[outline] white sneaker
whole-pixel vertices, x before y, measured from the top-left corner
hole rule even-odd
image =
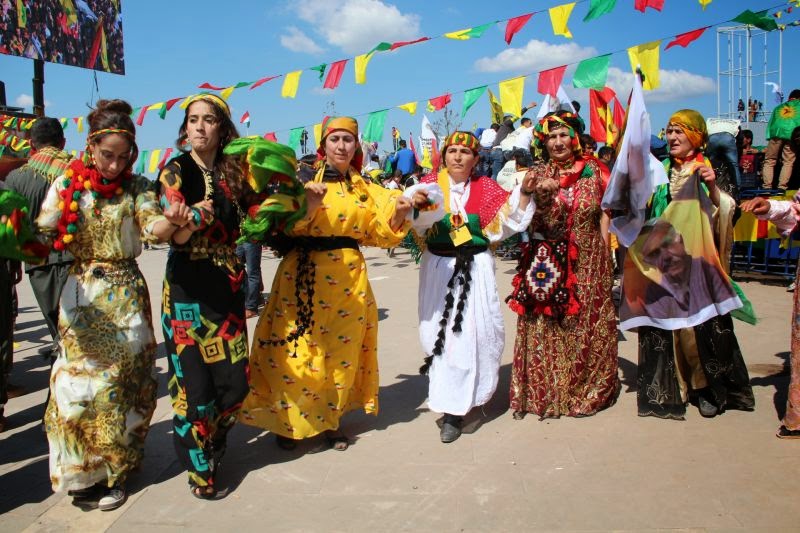
[[[114,487],[106,489],[105,495],[98,501],[98,508],[102,511],[108,511],[116,509],[123,505],[125,503],[127,496],[126,491],[120,486],[114,486]]]
[[[793,281],[787,288],[786,291],[789,292],[794,292],[796,287],[796,282]]]

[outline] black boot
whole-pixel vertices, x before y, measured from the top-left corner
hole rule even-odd
[[[449,443],[453,442],[459,438],[462,432],[461,427],[463,419],[461,417],[445,413],[440,432],[441,443]]]

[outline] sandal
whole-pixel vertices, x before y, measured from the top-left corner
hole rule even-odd
[[[527,413],[523,411],[514,411],[511,417],[515,420],[523,420]]]
[[[789,430],[786,426],[782,425],[776,434],[777,437],[783,439],[800,439],[800,430]]]
[[[350,443],[348,437],[342,433],[334,430],[329,430],[325,432],[325,438],[330,448],[337,451],[345,451],[349,447]]]
[[[286,451],[290,451],[295,449],[298,441],[294,439],[280,435],[276,434],[276,443],[278,447]]]
[[[201,486],[194,483],[190,483],[189,486],[191,494],[196,498],[206,500],[212,500],[216,499],[218,494],[216,490],[213,486],[209,485],[205,486]]]

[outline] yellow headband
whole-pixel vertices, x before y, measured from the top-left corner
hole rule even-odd
[[[191,97],[186,107],[187,111],[190,105],[198,101],[204,101],[211,103],[215,105],[222,110],[225,115],[229,118],[231,116],[229,107],[225,100],[218,96],[214,94],[208,93],[203,93]]]

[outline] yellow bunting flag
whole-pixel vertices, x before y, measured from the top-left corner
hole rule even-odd
[[[318,123],[313,126],[313,131],[314,137],[315,147],[319,147],[321,143],[322,129],[322,123]]]
[[[187,108],[191,100],[195,95],[191,95],[187,97],[179,104],[179,108],[183,109]]]
[[[78,133],[79,132],[83,132],[84,130],[84,117],[80,116],[82,117],[78,117],[76,123]]]
[[[411,115],[415,115],[417,108],[417,102],[409,102],[402,105],[398,106],[397,107],[407,112]]]
[[[281,96],[284,98],[295,98],[298,89],[300,76],[302,74],[302,70],[298,70],[286,74],[285,77],[281,92]]]
[[[374,52],[369,52],[369,53],[360,55],[355,57],[354,63],[355,73],[355,80],[356,84],[366,84],[366,72],[367,66],[369,62],[374,54]]]
[[[628,54],[633,72],[636,73],[637,67],[641,68],[644,77],[643,86],[644,90],[651,90],[655,89],[660,85],[659,72],[659,57],[661,40],[651,42],[628,48]]]
[[[153,173],[157,170],[158,164],[160,160],[161,149],[156,149],[151,152],[149,162],[148,168],[148,172]]]
[[[554,34],[557,35],[561,35],[571,39],[573,36],[568,27],[568,21],[576,2],[572,3],[558,6],[549,9],[549,13]]]
[[[224,89],[220,92],[220,97],[225,100],[227,100],[233,91],[236,87],[237,86],[231,86]]]
[[[703,10],[705,10],[708,5],[713,1],[711,0],[699,0],[700,5],[701,5]]]
[[[152,104],[147,107],[147,110],[150,111],[160,110],[163,106],[165,102],[161,102],[153,104]]]
[[[502,109],[505,113],[509,114],[516,118],[520,117],[522,113],[523,92],[525,77],[521,76],[513,79],[503,81],[499,83],[500,102]]]

